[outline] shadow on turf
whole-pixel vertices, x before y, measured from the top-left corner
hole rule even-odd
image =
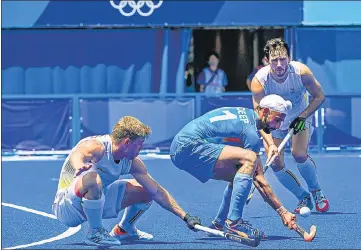
[[[284,240],[296,239],[299,237],[293,237],[277,236],[267,236],[267,238],[263,240],[266,241]],[[226,238],[220,237],[207,237],[203,238],[198,238],[197,240],[211,241],[220,240],[227,240]]]
[[[200,243],[195,241],[183,242],[173,242],[155,241],[124,241],[118,246],[135,245],[160,245],[162,244],[167,245],[186,244],[193,244]],[[95,247],[84,243],[69,243],[64,245],[82,246]],[[108,246],[98,246],[97,249],[109,249],[112,247]]]
[[[223,240],[227,240],[226,238],[222,237],[204,237],[202,238],[197,238],[197,240],[208,241],[216,241],[214,240],[218,241]]]
[[[328,212],[324,213],[316,212],[311,212],[312,215],[327,215],[325,216],[330,215],[341,215],[354,214],[358,214],[356,213],[351,213],[335,212]],[[256,219],[271,217],[275,217],[273,216],[253,216],[249,218]]]
[[[269,217],[273,217],[275,216],[270,216],[266,215],[268,216],[255,216],[249,217],[253,219],[265,218]]]
[[[324,213],[316,212],[311,212],[312,215],[321,215],[325,216],[330,215],[342,215],[346,214],[344,215],[349,214],[358,214],[356,213],[351,213],[335,212],[328,212]]]
[[[173,242],[155,241],[129,241],[127,242],[122,242],[122,245],[141,245],[145,244],[150,245],[156,245],[163,244],[168,245],[185,244],[193,244],[200,243],[195,241],[191,241]]]
[[[285,240],[292,240],[300,238],[298,237],[291,237],[283,236],[271,235],[267,235],[267,237],[261,241],[270,241]]]

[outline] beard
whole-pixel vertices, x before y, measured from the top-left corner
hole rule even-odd
[[[271,133],[271,129],[267,126],[267,119],[265,116],[260,123],[260,129],[262,129],[266,134],[270,134]]]

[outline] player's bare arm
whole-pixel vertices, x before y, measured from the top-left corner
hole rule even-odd
[[[102,157],[104,153],[104,147],[102,144],[95,140],[89,140],[80,144],[71,155],[70,160],[71,166],[76,170],[76,174],[74,175],[79,175],[81,171],[82,172],[88,170],[91,166],[92,165],[86,163],[92,162],[95,163],[99,161]]]
[[[260,158],[258,157],[257,165],[254,177],[254,184],[257,189],[263,198],[280,216],[282,220],[284,225],[288,227],[289,229],[293,229],[295,226],[296,219],[295,215],[286,210],[282,205],[282,204],[274,193],[271,187],[264,177],[263,172],[262,164]]]
[[[275,195],[270,186],[264,177],[263,172],[262,164],[260,158],[258,157],[256,170],[255,172],[254,179],[254,183],[256,187],[265,201],[275,210],[281,207],[282,205]]]
[[[312,96],[312,99],[308,106],[300,115],[300,117],[307,118],[313,114],[323,103],[325,99],[324,91],[323,90],[320,84],[314,76],[310,69],[305,65],[303,64],[299,64],[301,65],[300,70],[301,68],[301,76],[302,82],[307,90]]]
[[[134,178],[138,181],[138,183],[142,185],[145,190],[148,191],[156,202],[165,209],[171,212],[179,217],[183,219],[185,218],[186,214],[183,210],[177,203],[173,197],[160,185],[150,176],[143,162],[139,158],[135,158],[133,161],[130,173],[132,174]]]

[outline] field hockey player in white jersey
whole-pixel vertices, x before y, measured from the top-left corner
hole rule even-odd
[[[143,145],[144,140],[151,134],[150,128],[134,117],[127,116],[120,119],[114,127],[112,133],[108,135],[87,137],[78,143],[66,159],[62,167],[57,191],[53,205],[53,211],[59,221],[65,225],[71,227],[79,225],[86,221],[89,225],[89,232],[85,242],[92,245],[117,245],[126,240],[153,240],[153,235],[136,229],[135,224],[142,214],[149,209],[153,200],[165,209],[171,212],[185,221],[190,229],[194,229],[195,224],[200,224],[200,219],[185,213],[172,196],[149,175],[143,162],[137,157]],[[117,218],[119,211],[125,209],[122,219],[109,233],[103,226],[102,219]],[[122,175],[131,174],[134,179],[122,179]]]
[[[251,86],[253,97],[254,107],[257,108],[262,98],[267,95],[276,94],[292,102],[292,108],[289,112],[280,128],[268,134],[264,132],[266,136],[274,141],[269,145],[265,143],[266,150],[270,150],[277,151],[277,147],[282,141],[287,134],[289,129],[294,129],[294,134],[292,138],[292,154],[298,169],[308,186],[308,191],[305,190],[292,172],[286,168],[284,161],[284,155],[282,151],[271,167],[281,184],[296,196],[299,201],[294,211],[295,213],[299,213],[300,209],[306,206],[313,210],[313,203],[311,199],[311,193],[316,206],[316,210],[320,212],[325,212],[329,210],[329,203],[322,190],[317,175],[317,171],[315,163],[308,154],[309,142],[314,129],[312,125],[312,117],[317,109],[321,106],[325,98],[323,90],[320,84],[313,75],[311,71],[307,66],[300,62],[290,60],[290,51],[286,42],[281,38],[276,38],[268,41],[264,49],[266,58],[269,64],[258,71],[252,81]],[[309,102],[308,97],[309,93],[313,99]]]

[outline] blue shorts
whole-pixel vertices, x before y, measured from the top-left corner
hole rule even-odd
[[[214,167],[219,156],[225,145],[212,143],[207,142],[200,139],[192,138],[187,138],[183,137],[180,139],[176,137],[173,141],[171,145],[170,152],[171,159],[174,165],[178,168],[189,173],[203,183],[204,183],[211,179],[214,173],[213,172]]]

